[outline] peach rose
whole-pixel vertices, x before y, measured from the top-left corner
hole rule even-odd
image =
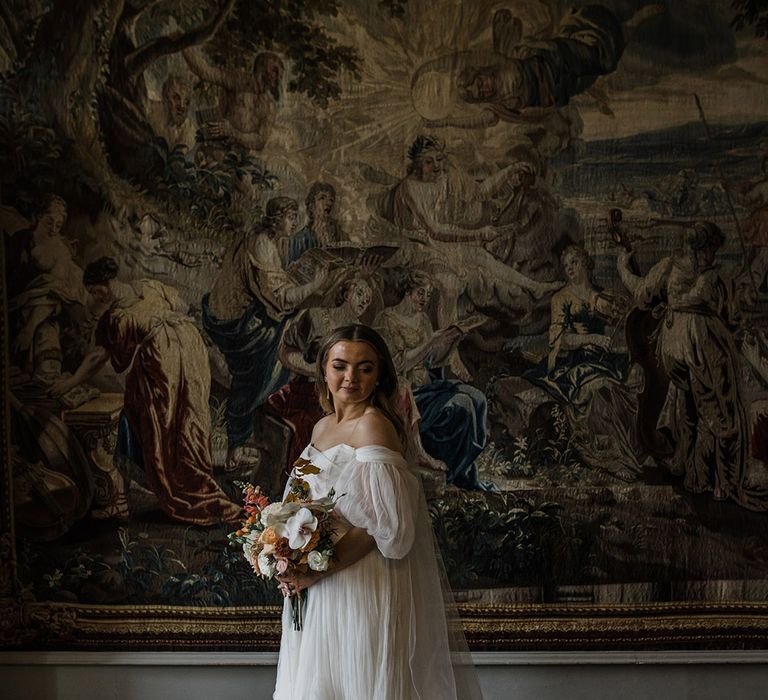
[[[278,536],[273,527],[267,527],[261,534],[260,541],[265,544],[270,544],[274,545],[278,540]]]

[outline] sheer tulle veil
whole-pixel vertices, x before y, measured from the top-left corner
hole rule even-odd
[[[413,678],[420,698],[456,698],[460,700],[477,700],[482,698],[478,676],[466,640],[462,623],[434,535],[422,481],[413,466],[417,463],[409,448],[406,455],[409,467],[419,483],[416,520],[416,533],[412,549],[408,558],[412,579],[411,631],[409,655]],[[442,688],[445,696],[435,692],[436,688]],[[446,653],[451,663],[445,663]]]

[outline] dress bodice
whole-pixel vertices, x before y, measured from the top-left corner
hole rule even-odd
[[[368,462],[386,463],[401,470],[407,470],[407,463],[405,459],[400,453],[380,445],[371,445],[357,448],[345,443],[339,443],[325,450],[320,450],[310,443],[301,454],[301,458],[307,460],[321,471],[317,474],[308,474],[302,477],[309,484],[311,496],[315,498],[326,496],[329,490],[336,487],[338,481],[348,468]]]
[[[336,483],[343,472],[354,458],[355,448],[344,443],[340,443],[325,450],[319,450],[310,443],[301,454],[301,458],[309,460],[315,466],[321,470],[319,474],[308,474],[302,477],[309,485],[311,496],[316,499],[326,496]]]
[[[300,456],[319,469],[317,474],[307,474],[300,477],[309,485],[311,499],[317,499],[327,496],[330,490],[334,489],[337,504],[334,510],[338,519],[334,534],[334,540],[339,539],[353,525],[364,527],[373,536],[377,529],[389,530],[390,526],[397,527],[398,515],[383,526],[372,522],[380,516],[385,518],[394,514],[382,513],[389,509],[380,499],[390,504],[406,500],[404,493],[418,488],[403,456],[388,448],[378,445],[356,448],[342,442],[325,450],[320,450],[309,443]],[[369,516],[373,513],[378,513],[372,520]]]

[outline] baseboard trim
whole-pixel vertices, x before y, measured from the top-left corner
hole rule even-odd
[[[728,651],[665,651],[525,652],[476,652],[471,655],[476,666],[625,665],[768,664],[768,650]],[[111,666],[276,666],[278,654],[274,652],[75,652],[6,651],[0,653],[0,666]]]

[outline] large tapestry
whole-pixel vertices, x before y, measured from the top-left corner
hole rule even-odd
[[[277,498],[321,411],[314,387],[318,342],[335,327],[361,321],[381,331],[400,372],[399,402],[410,434],[409,456],[425,483],[435,535],[473,648],[757,647],[768,637],[768,10],[757,0],[606,0],[574,4],[557,0],[4,0],[0,2],[0,218],[3,256],[3,488],[0,506],[0,643],[7,648],[275,648],[280,598],[273,583],[259,578],[226,536],[239,527],[244,483]]]

